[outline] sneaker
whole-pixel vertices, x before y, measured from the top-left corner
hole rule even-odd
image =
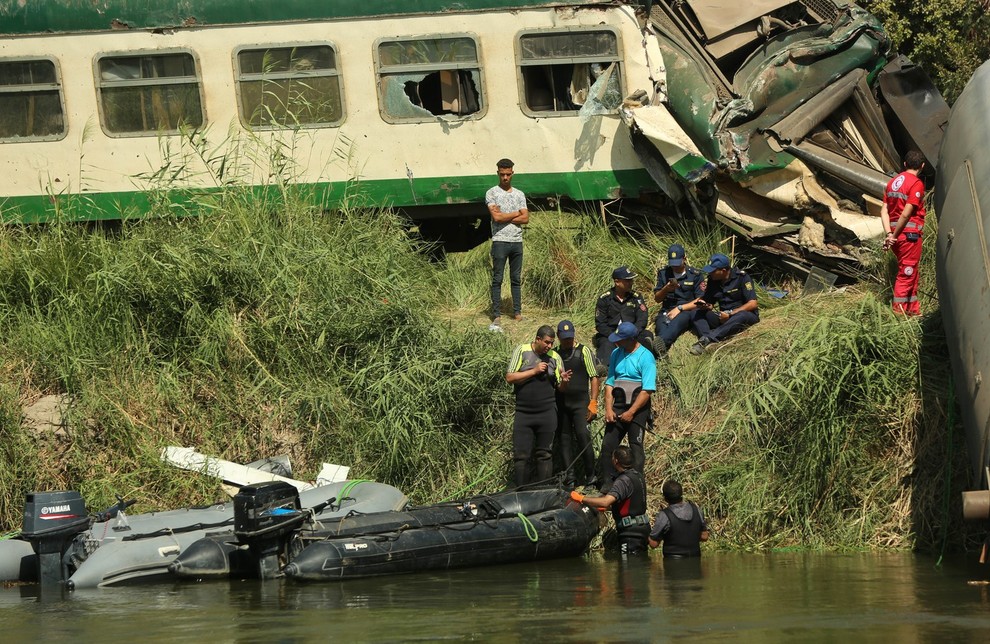
[[[521,321],[523,318],[521,314],[519,313],[518,313],[514,315],[514,320],[517,321]]]

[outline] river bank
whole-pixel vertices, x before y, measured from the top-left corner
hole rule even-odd
[[[570,317],[587,342],[596,298],[608,285],[610,268],[626,263],[641,275],[635,287],[649,291],[661,248],[682,240],[696,263],[721,247],[722,229],[681,226],[633,235],[604,226],[591,216],[538,213],[526,236],[523,322],[508,321],[503,335],[486,330],[487,249],[483,247],[431,263],[400,220],[385,212],[316,213],[300,203],[266,214],[236,203],[217,215],[199,220],[128,223],[112,231],[57,225],[39,229],[4,229],[0,235],[0,427],[4,468],[0,473],[0,522],[4,531],[17,530],[25,492],[35,489],[78,488],[92,508],[110,505],[118,495],[138,498],[137,512],[210,501],[221,495],[215,481],[174,471],[157,460],[162,445],[180,443],[239,463],[288,452],[301,479],[325,461],[351,464],[352,474],[396,485],[418,503],[503,487],[508,480],[512,395],[502,376],[513,343],[527,340],[539,325]],[[779,301],[760,290],[762,322],[739,338],[701,357],[690,356],[683,338],[661,366],[656,432],[647,439],[647,481],[655,493],[665,478],[678,478],[709,513],[718,548],[921,548],[962,547],[966,539],[957,500],[966,478],[961,436],[951,413],[948,371],[929,258],[923,279],[925,318],[904,322],[890,313],[884,299],[883,270],[840,292],[802,298],[799,286],[756,266],[763,287],[784,286],[790,293]],[[47,394],[67,401],[60,425],[39,429],[24,425],[23,410]]]

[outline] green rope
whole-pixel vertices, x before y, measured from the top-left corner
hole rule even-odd
[[[342,489],[340,493],[340,498],[342,499],[348,497],[351,492],[353,488],[362,483],[371,482],[371,480],[367,479],[356,479],[348,482]]]
[[[527,535],[531,542],[537,543],[539,538],[535,527],[531,521],[527,516],[520,512],[516,516],[521,520]]]
[[[481,476],[467,485],[454,492],[453,494],[439,502],[444,503],[459,498],[463,491],[472,489],[479,484],[492,477],[498,470],[493,468],[490,472]],[[484,471],[483,467],[482,471]]]
[[[954,380],[950,369],[949,380],[949,395],[947,415],[947,436],[944,498],[943,505],[942,534],[942,542],[940,554],[935,566],[937,568],[941,566],[946,546],[948,530],[952,467],[952,431],[954,424],[954,408],[955,404],[954,387]]]

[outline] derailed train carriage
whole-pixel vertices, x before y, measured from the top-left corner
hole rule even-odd
[[[918,148],[934,160],[948,108],[921,70],[894,54],[878,20],[855,5],[837,0],[727,2],[723,0],[592,1],[502,0],[370,0],[358,3],[335,0],[106,0],[0,1],[0,215],[7,221],[127,218],[165,210],[183,214],[209,211],[227,190],[245,186],[264,199],[295,183],[327,206],[344,201],[400,208],[421,223],[421,230],[464,243],[480,242],[488,231],[479,203],[494,180],[494,160],[509,155],[519,164],[516,184],[533,199],[645,203],[669,214],[722,221],[759,247],[800,268],[814,263],[853,275],[865,241],[882,235],[877,198],[907,148]]]

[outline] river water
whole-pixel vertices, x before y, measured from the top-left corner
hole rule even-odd
[[[795,553],[747,554],[711,553],[699,561],[664,561],[660,556],[624,562],[593,554],[575,559],[313,585],[277,581],[199,582],[168,583],[68,592],[59,589],[41,594],[35,585],[0,589],[0,638],[5,642],[364,642],[462,640],[503,642],[530,641],[622,642],[695,641],[769,642],[990,642],[990,586],[967,583],[988,578],[990,566],[979,566],[971,558],[947,561],[936,569],[934,559],[905,553],[847,555]]]

